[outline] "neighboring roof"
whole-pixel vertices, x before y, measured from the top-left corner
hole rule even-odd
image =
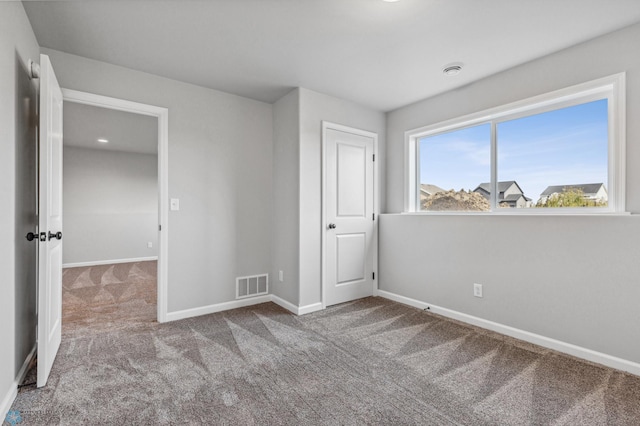
[[[510,187],[514,184],[517,186],[521,193],[523,193],[522,189],[520,187],[517,183],[516,181],[501,181],[503,182],[498,182],[498,192],[501,193],[505,192]],[[486,183],[482,183],[473,191],[478,191],[476,190],[480,189],[488,193],[490,193],[491,185],[490,181]]]
[[[438,192],[445,192],[445,190],[435,185],[429,184],[420,184],[420,188],[421,192],[424,192],[428,194],[434,194]]]
[[[555,193],[559,193],[563,192],[567,188],[580,189],[585,194],[593,194],[597,193],[604,184],[602,183],[592,183],[590,184],[580,184],[562,185],[548,186],[541,194],[541,196],[548,196]]]
[[[491,193],[486,189],[483,187],[479,186],[472,192],[480,192],[484,193],[481,195],[487,195]]]

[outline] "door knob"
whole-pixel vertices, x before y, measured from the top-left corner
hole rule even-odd
[[[55,233],[55,234],[49,231],[48,235],[48,239],[50,240],[54,238],[60,240],[62,239],[62,232],[58,231],[60,232]]]
[[[329,229],[335,229],[336,227],[336,225],[332,223],[331,222],[328,226]]]
[[[39,235],[37,233],[29,232],[28,233],[26,236],[26,239],[29,241],[37,240],[39,239]]]

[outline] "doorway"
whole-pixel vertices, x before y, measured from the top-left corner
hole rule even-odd
[[[323,187],[323,306],[329,306],[377,294],[375,275],[377,260],[377,210],[375,156],[377,145],[377,134],[340,125],[323,122],[323,168],[324,172]]]
[[[105,280],[120,281],[125,280],[132,273],[139,278],[146,274],[157,277],[155,289],[157,305],[155,316],[158,322],[166,322],[167,302],[168,207],[167,147],[168,141],[168,110],[164,108],[72,90],[62,89],[64,101],[72,113],[83,110],[95,113],[99,109],[117,119],[140,118],[139,122],[156,121],[155,141],[137,150],[142,152],[132,152],[131,146],[119,145],[123,141],[111,140],[105,135],[100,136],[96,134],[88,143],[112,147],[108,161],[126,162],[126,151],[130,151],[130,156],[136,155],[142,160],[137,175],[144,177],[145,173],[143,169],[147,169],[146,180],[152,168],[147,157],[152,154],[156,155],[156,187],[157,219],[151,225],[153,229],[145,229],[143,233],[138,232],[140,227],[134,223],[127,223],[130,229],[124,231],[126,237],[110,247],[104,247],[101,255],[96,254],[92,256],[104,257],[106,265],[100,267],[99,262],[92,262],[91,255],[86,253],[89,247],[75,247],[74,257],[81,260],[66,262],[66,266],[93,268],[93,271],[83,271],[90,280],[94,273],[94,282],[98,274],[107,274]],[[91,240],[90,244],[100,245],[100,238],[108,238],[114,230],[95,228],[91,233],[89,217],[84,217],[85,224],[80,219],[74,228],[65,229],[67,240],[74,238],[74,232]],[[63,166],[78,166],[77,173],[82,173],[80,165],[95,160],[95,154],[81,146],[71,147],[65,145],[65,149],[75,150],[74,154],[64,160],[73,159]],[[127,239],[134,237],[132,233],[138,233],[136,246],[142,241],[145,246],[141,252],[138,247],[124,251],[123,247],[127,245]],[[122,296],[127,287],[123,285],[118,288],[113,285],[111,296],[115,299]],[[136,138],[149,139],[142,127],[138,126],[138,133],[131,135]],[[82,286],[82,279],[78,276],[69,276],[68,281],[81,279],[74,285]],[[88,297],[101,297],[90,293],[103,290],[87,289]],[[135,200],[135,194],[130,194],[130,201],[140,205],[140,200]],[[148,182],[137,186],[141,188],[146,187],[148,199]],[[157,255],[157,265],[151,262]],[[107,191],[117,191],[117,188],[108,188]],[[106,298],[110,297],[107,293],[103,293]],[[119,167],[128,167],[121,163]],[[87,265],[82,265],[84,258]],[[74,202],[78,200],[66,200]]]

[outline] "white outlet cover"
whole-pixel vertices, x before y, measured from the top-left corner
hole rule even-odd
[[[480,284],[474,283],[473,290],[474,296],[482,298],[483,296],[482,291],[483,293],[482,284]]]

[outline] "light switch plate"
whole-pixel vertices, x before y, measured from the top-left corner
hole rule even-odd
[[[175,211],[179,211],[180,207],[179,199],[175,198],[172,198],[170,201],[170,210]]]

